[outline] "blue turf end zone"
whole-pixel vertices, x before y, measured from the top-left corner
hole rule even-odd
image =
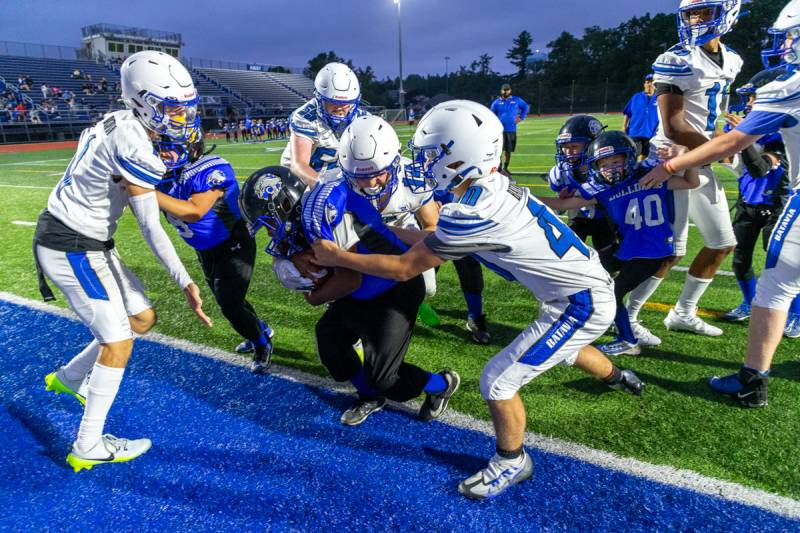
[[[276,377],[254,376],[245,369],[152,342],[139,340],[105,430],[122,437],[151,437],[154,448],[129,464],[103,465],[75,475],[63,460],[79,425],[82,408],[73,398],[44,392],[43,376],[71,357],[91,339],[87,330],[79,323],[0,300],[0,394],[0,441],[4,454],[0,469],[0,531],[82,530],[109,531],[303,531],[325,529],[361,531],[675,531],[791,531],[800,529],[800,523],[757,509],[601,468],[570,458],[534,451],[535,477],[492,502],[471,502],[457,494],[457,481],[483,467],[493,448],[493,440],[484,434],[439,423],[423,424],[405,413],[390,410],[379,413],[357,428],[342,427],[337,420],[352,398]]]

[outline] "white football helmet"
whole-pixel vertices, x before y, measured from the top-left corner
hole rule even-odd
[[[742,0],[681,0],[677,16],[678,20],[679,38],[684,45],[691,46],[700,46],[715,38],[719,37],[731,31],[739,19]],[[712,8],[713,14],[710,20],[691,25],[690,12]]]
[[[317,74],[314,81],[315,91],[319,111],[329,127],[334,130],[340,130],[348,126],[357,113],[361,97],[359,82],[355,74],[347,65],[340,63],[328,63]],[[326,107],[326,103],[340,106],[345,105],[350,106],[344,114],[331,114]]]
[[[338,160],[342,175],[346,177],[354,190],[374,203],[386,204],[398,186],[398,173],[400,165],[400,142],[394,129],[383,119],[374,115],[366,115],[355,118],[343,133],[339,142]],[[368,180],[387,171],[389,175],[384,186],[366,187],[363,180]]]
[[[784,64],[800,64],[800,0],[791,0],[782,10],[772,27],[767,31],[772,37],[772,48],[764,49],[761,54],[764,67],[769,69]],[[791,39],[790,47],[785,47],[786,38]]]
[[[435,105],[422,117],[408,146],[411,153],[412,164],[406,166],[406,173],[410,183],[418,183],[420,178],[424,184],[416,189],[444,191],[453,189],[465,180],[486,177],[499,166],[503,142],[503,127],[496,115],[483,105],[467,100],[452,100]]]
[[[197,110],[199,99],[190,74],[178,60],[167,54],[157,51],[142,51],[132,55],[125,60],[120,69],[122,96],[125,105],[133,111],[145,127],[178,142],[190,142],[196,140],[200,122]]]

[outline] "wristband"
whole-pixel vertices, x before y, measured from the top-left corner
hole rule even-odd
[[[670,160],[666,160],[663,164],[664,168],[672,175],[676,174],[676,171],[673,165]]]

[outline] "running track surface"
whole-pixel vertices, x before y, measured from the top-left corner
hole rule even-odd
[[[383,410],[357,428],[342,427],[337,419],[353,398],[276,376],[253,376],[245,368],[145,340],[139,340],[105,430],[123,437],[150,437],[155,445],[148,453],[128,464],[102,465],[75,475],[64,461],[83,411],[73,398],[44,392],[43,376],[68,359],[90,340],[89,332],[78,322],[0,300],[0,394],[0,441],[5,456],[0,465],[0,531],[86,530],[147,531],[304,531],[332,528],[351,531],[676,531],[798,531],[800,522],[758,509],[606,469],[566,457],[533,450],[536,477],[492,501],[471,502],[457,494],[457,481],[483,467],[493,451],[493,440],[485,434],[436,422],[424,424],[403,410]]]

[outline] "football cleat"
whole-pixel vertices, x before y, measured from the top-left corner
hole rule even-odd
[[[382,397],[372,399],[357,399],[355,403],[341,415],[340,422],[345,425],[354,426],[361,424],[372,414],[383,409],[386,403],[386,399]]]
[[[533,472],[533,459],[523,450],[522,457],[511,460],[505,459],[496,454],[489,462],[488,466],[460,483],[458,489],[460,493],[468,498],[477,500],[495,497],[513,485],[518,484],[530,478]]]
[[[254,343],[251,341],[246,339],[236,346],[234,350],[237,353],[243,354],[246,353],[252,353],[254,350]],[[269,325],[264,324],[266,337],[271,340],[274,334],[272,329]]]
[[[744,302],[742,302],[735,308],[725,313],[720,317],[727,322],[740,322],[745,320],[749,318],[751,313],[751,305]]]
[[[653,346],[657,346],[661,344],[661,339],[654,334],[638,320],[631,323],[633,332],[638,341],[639,346],[646,347]]]
[[[715,376],[709,379],[709,385],[715,392],[727,395],[738,401],[741,406],[754,408],[759,407],[764,407],[768,405],[768,376],[757,371],[743,366],[738,373],[723,377]]]
[[[76,473],[83,469],[91,470],[93,466],[100,464],[124,462],[130,461],[143,454],[149,450],[152,444],[150,440],[145,438],[133,440],[118,438],[106,433],[89,451],[81,452],[73,446],[72,451],[68,455],[66,460]]]
[[[484,345],[491,343],[491,335],[488,330],[485,313],[479,316],[474,318],[470,316],[466,323],[466,329],[471,332],[472,339],[475,343]]]
[[[268,341],[267,345],[262,349],[256,349],[253,356],[253,360],[251,361],[250,368],[252,373],[261,375],[268,373],[271,363],[271,356],[273,349],[272,343]]]
[[[641,395],[645,387],[645,383],[631,370],[621,370],[619,380],[615,383],[609,383],[608,386],[615,390],[625,392],[637,396]]]
[[[423,301],[418,310],[418,317],[423,324],[430,327],[436,327],[440,325],[440,320],[437,313],[428,303]]]
[[[800,314],[790,313],[788,316],[784,331],[784,336],[788,338],[796,338],[800,337]]]
[[[607,356],[630,355],[637,355],[641,354],[641,347],[639,343],[633,344],[621,339],[616,339],[618,340],[608,343],[598,345],[597,348]]]
[[[83,405],[85,406],[86,402],[86,397],[78,392],[84,380],[73,382],[67,380],[62,376],[59,375],[64,367],[61,367],[56,371],[45,376],[44,380],[46,384],[46,391],[51,391],[56,394],[65,393],[73,397]]]
[[[426,422],[440,417],[445,411],[448,405],[450,399],[457,390],[460,384],[460,376],[453,370],[446,369],[439,372],[444,378],[447,384],[447,388],[440,393],[432,394],[427,394],[419,413],[419,418]]]
[[[723,335],[723,330],[707,323],[697,316],[686,316],[679,314],[673,307],[669,312],[667,316],[664,320],[664,324],[667,330],[674,331],[689,331],[701,335],[710,336],[714,337]]]

